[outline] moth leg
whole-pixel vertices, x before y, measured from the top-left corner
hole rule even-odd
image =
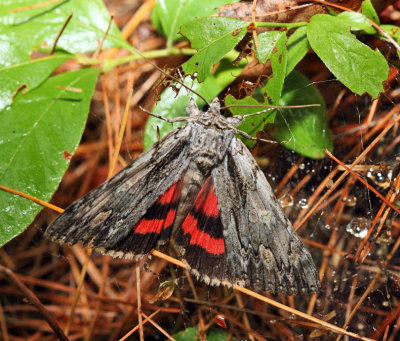
[[[167,122],[172,123],[185,121],[189,121],[192,120],[188,117],[180,117],[170,118],[166,118],[147,110],[140,106],[139,107],[140,109],[151,116],[152,116]]]

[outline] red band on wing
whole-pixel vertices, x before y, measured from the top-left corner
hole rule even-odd
[[[157,234],[161,233],[161,231],[164,225],[164,220],[154,220],[156,219],[151,220],[141,219],[136,225],[134,228],[134,233],[144,234],[151,233],[157,233]]]
[[[164,205],[169,204],[179,199],[180,194],[181,190],[182,182],[182,178],[181,180],[174,184],[159,198],[157,202],[160,204]]]
[[[148,211],[144,217],[135,225],[134,229],[134,233],[145,234],[149,233],[153,233],[160,234],[163,228],[170,227],[173,223],[175,218],[176,212],[176,207],[179,201],[180,193],[181,193],[182,181],[183,175],[182,178],[176,183],[171,186],[157,201]]]
[[[193,216],[192,212],[188,214],[182,225],[183,232],[190,235],[190,245],[196,245],[201,247],[209,253],[215,255],[219,255],[223,254],[225,250],[223,238],[215,238],[206,232],[215,229],[222,230],[222,226],[220,218],[220,213],[218,207],[218,199],[214,192],[213,185],[211,182],[211,178],[208,178],[196,198],[194,205],[195,209],[202,219],[197,219]]]
[[[195,205],[196,209],[204,214],[209,217],[218,217],[219,215],[218,203],[218,199],[214,192],[213,186],[211,183],[211,178],[208,178],[204,184],[195,201]]]

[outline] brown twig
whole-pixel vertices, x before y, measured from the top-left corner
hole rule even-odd
[[[68,17],[64,23],[55,40],[53,44],[52,48],[50,52],[50,54],[51,56],[54,52],[57,44],[61,36],[71,19],[73,15],[73,13],[71,13]]]
[[[29,301],[33,305],[34,305],[39,312],[47,322],[61,341],[69,341],[69,340],[51,314],[50,314],[40,301],[31,290],[24,285],[15,275],[11,270],[1,265],[0,266],[0,273],[5,277],[6,277],[8,281],[17,287],[24,295]]]

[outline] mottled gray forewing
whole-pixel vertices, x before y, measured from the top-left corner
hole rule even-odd
[[[225,274],[231,282],[241,283],[244,279],[244,285],[272,292],[290,294],[318,292],[320,285],[318,275],[313,260],[294,230],[290,222],[285,216],[270,186],[261,170],[248,150],[239,139],[233,138],[229,152],[221,165],[213,170],[212,174],[224,229],[224,235],[226,251],[226,267]]]
[[[117,252],[128,235],[132,235],[135,224],[144,216],[147,211],[170,186],[178,181],[189,162],[188,152],[189,148],[188,143],[192,129],[189,124],[177,129],[140,156],[129,165],[108,181],[96,188],[66,209],[49,227],[46,232],[47,236],[53,240],[71,245],[80,242],[93,248],[97,248],[106,253],[117,255],[122,255]],[[129,246],[124,245],[124,254],[141,255],[143,250],[128,250]]]

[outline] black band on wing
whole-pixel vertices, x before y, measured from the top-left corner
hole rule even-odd
[[[220,216],[216,217],[210,216],[208,216],[201,211],[200,211],[195,208],[193,208],[190,214],[192,215],[195,220],[197,220],[197,229],[206,233],[211,237],[214,238],[218,239],[219,238],[223,238],[223,228]]]

